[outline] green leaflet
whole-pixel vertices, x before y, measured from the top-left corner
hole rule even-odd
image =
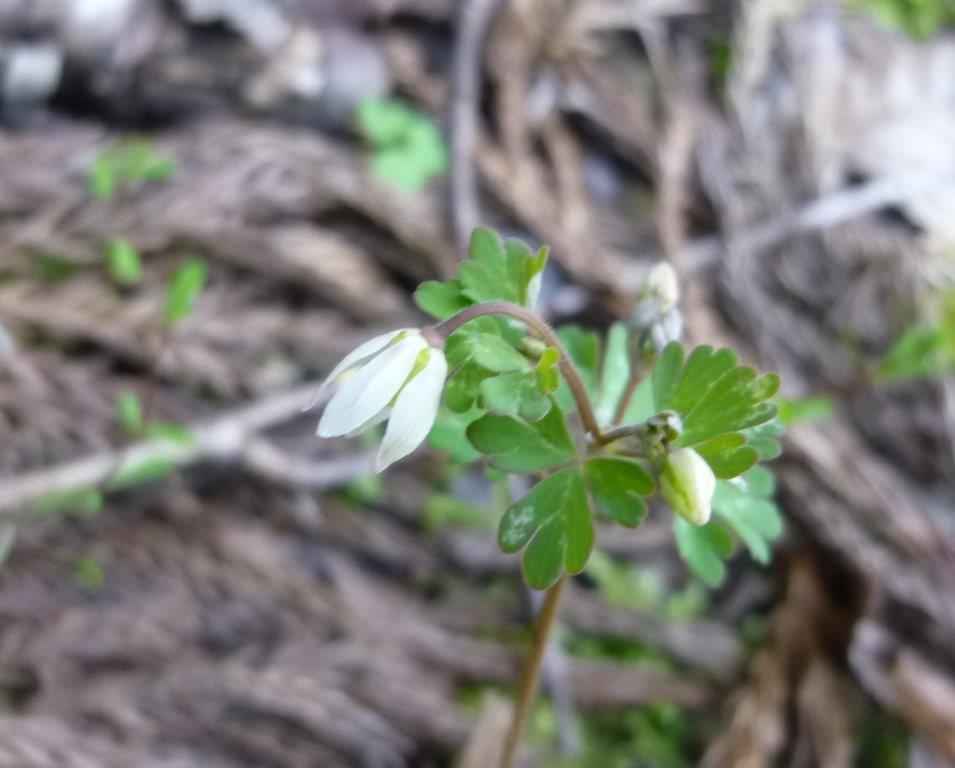
[[[815,422],[824,420],[830,417],[835,409],[835,404],[832,399],[825,397],[818,397],[813,396],[800,398],[778,398],[778,419],[784,426],[802,422]]]
[[[728,479],[738,476],[756,464],[760,457],[759,451],[751,445],[747,445],[747,439],[742,433],[726,433],[696,446],[696,450],[709,464],[717,478]]]
[[[182,320],[192,313],[196,302],[205,284],[208,271],[207,265],[203,261],[191,260],[182,265],[175,273],[170,284],[167,296],[165,319],[166,325],[174,325]]]
[[[708,586],[717,586],[725,577],[725,567],[723,560],[733,552],[733,545],[731,537],[718,523],[712,521],[703,526],[695,526],[679,516],[674,516],[674,530],[678,552],[689,569]]]
[[[358,127],[374,147],[372,162],[372,171],[376,177],[402,190],[413,192],[423,189],[431,179],[446,172],[448,164],[448,152],[440,132],[431,118],[406,104],[396,100],[371,98],[360,102],[357,111]]]
[[[597,457],[587,460],[585,467],[587,483],[595,508],[605,516],[615,520],[628,527],[635,527],[646,517],[647,505],[643,498],[652,494],[655,486],[653,479],[637,462],[629,459],[616,457]]]
[[[505,552],[514,553],[527,546],[523,559],[524,572],[529,586],[544,590],[556,581],[564,569],[571,573],[579,573],[583,568],[593,547],[594,531],[582,473],[578,467],[567,467],[543,479],[522,499],[507,509],[501,521],[498,538],[500,546]]]
[[[489,455],[491,465],[502,470],[521,473],[528,473],[546,470],[571,460],[575,454],[575,445],[561,410],[555,403],[543,418],[537,421],[531,421],[523,418],[489,413],[474,421],[467,429],[467,436],[473,446],[482,453]]]
[[[713,501],[713,510],[726,521],[747,547],[754,559],[763,564],[769,563],[771,555],[771,543],[783,533],[783,522],[778,508],[771,498],[776,487],[771,473],[763,467],[754,467],[741,478],[741,483],[718,482]]]
[[[503,301],[525,306],[532,306],[540,276],[548,258],[548,250],[545,246],[534,253],[527,244],[517,239],[509,239],[505,243],[495,231],[480,227],[473,232],[469,246],[468,257],[461,265],[456,279],[443,282],[430,281],[421,285],[415,293],[415,300],[422,310],[441,320],[445,319],[476,303]]]
[[[142,263],[138,252],[129,240],[123,239],[118,239],[111,242],[107,248],[107,265],[112,278],[117,282],[124,285],[131,285],[139,282],[142,275]]]
[[[467,463],[477,460],[481,455],[473,446],[467,436],[466,432],[470,424],[482,415],[482,411],[478,407],[462,412],[456,412],[445,406],[440,408],[437,417],[428,437],[429,444],[434,448],[447,452],[451,460],[461,463]]]
[[[681,344],[674,342],[666,347],[653,367],[652,382],[656,410],[673,409],[681,416],[683,430],[675,445],[692,446],[729,432],[736,432],[769,421],[775,415],[776,405],[769,401],[779,387],[778,375],[770,373],[759,375],[750,366],[737,366],[735,354],[727,348],[716,350],[707,346],[697,347],[687,359]]]

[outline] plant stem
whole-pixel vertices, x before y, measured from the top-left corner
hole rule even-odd
[[[430,329],[443,340],[456,330],[468,322],[482,316],[497,315],[510,316],[524,323],[532,332],[549,346],[556,348],[560,354],[558,365],[560,371],[567,383],[575,400],[584,428],[598,444],[603,445],[605,441],[594,411],[579,373],[553,329],[543,320],[531,310],[509,302],[487,302],[469,307]]]
[[[547,590],[543,603],[534,624],[532,648],[522,670],[514,710],[502,753],[499,768],[511,768],[516,754],[518,745],[536,696],[543,661],[556,617],[567,574],[562,574],[558,581]]]

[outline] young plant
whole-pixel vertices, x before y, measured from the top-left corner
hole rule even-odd
[[[525,496],[505,509],[498,528],[498,543],[506,553],[522,552],[523,573],[530,587],[548,591],[535,628],[535,642],[520,683],[517,705],[501,765],[509,766],[535,693],[541,660],[566,576],[583,570],[593,550],[597,518],[634,528],[647,516],[648,500],[657,493],[673,511],[677,549],[692,571],[711,586],[721,581],[736,535],[762,563],[769,558],[770,542],[781,533],[781,519],[771,499],[773,477],[756,462],[779,454],[775,396],[779,377],[739,365],[732,350],[701,346],[688,352],[677,339],[682,329],[676,274],[665,264],[651,269],[629,323],[612,327],[603,353],[598,335],[573,327],[554,329],[533,310],[547,256],[546,247],[535,252],[518,240],[503,241],[489,229],[475,231],[456,280],[423,283],[414,295],[420,307],[438,321],[425,328],[396,330],[360,345],[333,370],[322,389],[335,388],[317,429],[321,437],[351,435],[387,421],[377,461],[379,471],[412,452],[426,439],[464,463],[483,460],[496,480],[511,474],[532,476],[536,480]]]

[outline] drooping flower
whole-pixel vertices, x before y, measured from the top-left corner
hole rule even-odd
[[[673,510],[694,525],[703,525],[709,520],[711,513],[711,504],[716,484],[716,478],[708,463],[695,451],[689,448],[681,448],[670,453],[667,457],[659,478],[659,487],[661,496]]]
[[[418,329],[404,329],[376,337],[362,344],[343,359],[328,376],[319,393],[331,386],[339,387],[328,403],[318,425],[317,434],[322,437],[346,436],[358,433],[387,420],[385,435],[376,457],[376,470],[380,471],[412,452],[427,436],[434,422],[441,399],[448,368],[443,351],[430,345]]]

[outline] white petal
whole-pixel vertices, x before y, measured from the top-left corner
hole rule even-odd
[[[385,407],[370,419],[357,428],[346,434],[345,437],[353,437],[382,423],[388,419],[391,413],[391,407]]]
[[[347,380],[329,402],[319,423],[317,432],[319,436],[326,437],[345,435],[362,426],[384,409],[406,381],[414,366],[419,352],[428,345],[420,335],[414,334],[402,339],[378,354]]]
[[[391,464],[412,452],[427,436],[434,422],[441,399],[448,368],[444,354],[438,350],[432,350],[425,367],[407,383],[395,402],[382,444],[376,459],[376,471],[381,471]]]
[[[349,369],[361,364],[387,346],[403,330],[398,330],[377,336],[364,342],[347,355],[334,367],[304,410],[313,408],[327,388]]]

